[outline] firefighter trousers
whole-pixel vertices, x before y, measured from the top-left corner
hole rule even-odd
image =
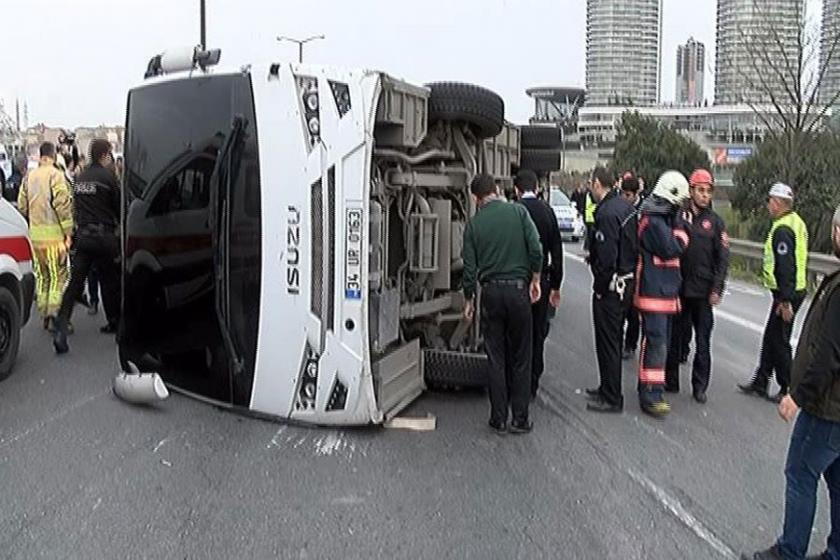
[[[673,317],[672,321],[671,338],[666,368],[666,386],[674,392],[678,392],[680,387],[680,364],[682,360],[684,348],[689,344],[694,333],[696,347],[692,369],[692,388],[694,392],[706,392],[710,383],[711,365],[711,355],[710,348],[712,331],[714,324],[714,318],[713,309],[707,298],[684,298],[682,313]]]
[[[661,401],[665,383],[665,371],[670,338],[671,320],[673,316],[666,314],[644,312],[642,316],[642,330],[643,334],[640,361],[638,386],[640,398],[644,403],[649,403]]]
[[[37,309],[42,319],[56,316],[59,310],[63,293],[69,277],[68,254],[62,238],[62,240],[33,242],[33,262],[36,281],[36,291]]]

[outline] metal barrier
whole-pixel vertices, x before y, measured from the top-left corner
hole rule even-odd
[[[840,260],[831,255],[815,253],[809,254],[808,268],[809,272],[817,276],[821,276],[830,274],[840,269]],[[764,252],[764,244],[740,239],[730,239],[730,249],[731,253],[749,259],[762,260]]]

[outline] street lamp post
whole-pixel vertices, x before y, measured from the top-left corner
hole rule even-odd
[[[316,40],[325,39],[325,35],[315,35],[302,40],[284,36],[277,37],[277,42],[287,41],[292,42],[298,44],[299,52],[299,63],[303,63],[303,45],[309,42]]]
[[[206,50],[206,6],[205,4],[206,0],[200,0],[200,42],[202,51]]]

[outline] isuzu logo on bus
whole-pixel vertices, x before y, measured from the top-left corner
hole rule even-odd
[[[298,296],[300,288],[300,272],[299,268],[300,254],[299,243],[300,245],[300,211],[294,206],[288,206],[287,231],[287,293]]]

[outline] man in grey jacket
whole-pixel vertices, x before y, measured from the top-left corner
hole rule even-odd
[[[781,560],[806,558],[816,507],[816,492],[820,477],[824,477],[828,487],[831,506],[831,531],[825,552],[807,559],[840,559],[840,335],[840,270],[826,277],[814,297],[803,327],[792,369],[790,393],[782,398],[778,410],[781,417],[789,422],[799,413],[791,438],[785,471],[786,481],[784,524],[782,534],[771,548],[749,555],[741,555],[743,560]],[[832,233],[834,252],[840,259],[840,206],[834,214]]]

